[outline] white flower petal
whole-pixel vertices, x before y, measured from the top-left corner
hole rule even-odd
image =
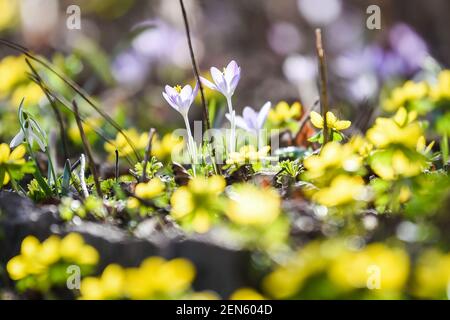
[[[171,98],[167,93],[163,92],[162,94],[164,98],[170,106],[176,110],[176,111],[180,112],[179,107]]]
[[[271,107],[271,102],[266,102],[261,109],[258,114],[257,119],[258,128],[260,129],[263,127],[269,112]]]
[[[200,77],[202,84],[203,84],[209,88],[213,90],[217,90],[218,92],[218,89],[216,85],[211,82],[207,79],[203,77]]]
[[[192,93],[193,91],[191,86],[189,85],[185,85],[187,86],[184,86],[179,95],[180,95],[180,97],[183,102],[192,100],[191,99]]]
[[[14,148],[23,143],[25,136],[23,130],[21,129],[17,135],[13,138],[10,144],[10,148]]]

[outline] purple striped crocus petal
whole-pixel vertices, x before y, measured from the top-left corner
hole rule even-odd
[[[165,92],[162,93],[162,94],[164,98],[170,106],[176,110],[176,111],[180,112],[178,105],[176,103],[171,96],[170,96]]]

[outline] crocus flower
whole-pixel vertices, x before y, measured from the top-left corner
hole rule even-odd
[[[169,104],[172,107],[180,113],[181,113],[183,117],[187,116],[189,109],[193,102],[198,92],[198,83],[193,90],[189,84],[183,87],[179,86],[171,87],[166,84],[165,90],[162,94],[165,99]]]
[[[235,151],[235,131],[236,127],[235,120],[235,113],[233,109],[231,98],[233,95],[241,76],[241,69],[233,59],[222,72],[215,67],[210,68],[211,74],[214,83],[202,77],[201,78],[202,83],[211,89],[215,90],[220,92],[226,97],[230,116],[231,129],[230,133],[229,144],[229,151],[230,153]]]
[[[10,143],[10,147],[12,148],[16,147],[21,144],[27,139],[31,147],[36,142],[43,153],[45,152],[46,146],[45,140],[46,140],[45,134],[40,128],[35,121],[27,119],[24,123],[23,126],[24,129],[20,129],[19,133],[14,137]]]
[[[241,128],[247,131],[252,132],[256,134],[262,129],[267,118],[269,111],[271,107],[271,102],[266,102],[263,106],[259,112],[256,111],[252,108],[248,106],[244,108],[242,117],[237,115],[235,119],[236,121],[236,125]],[[231,116],[228,112],[226,115],[227,119],[231,119]]]
[[[165,90],[162,94],[165,99],[169,104],[172,107],[179,112],[182,116],[185,122],[186,128],[188,135],[188,150],[190,154],[193,165],[194,175],[195,173],[195,168],[194,166],[196,158],[196,147],[195,142],[192,136],[188,116],[189,109],[193,102],[198,92],[198,83],[193,90],[190,85],[183,86],[183,89],[180,85],[174,87],[166,86]]]
[[[234,93],[241,76],[241,69],[233,59],[222,72],[216,67],[212,67],[210,70],[212,78],[214,83],[202,77],[201,78],[202,83],[211,89],[221,92],[227,99],[230,99]]]

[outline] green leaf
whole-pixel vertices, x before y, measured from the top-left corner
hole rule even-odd
[[[442,139],[440,145],[441,143],[441,148],[443,163],[444,167],[448,162],[449,158],[449,153],[448,136],[446,135],[444,135]]]
[[[63,196],[67,195],[69,191],[71,174],[71,166],[70,161],[71,160],[67,159],[65,164],[63,174],[62,181],[61,192]]]
[[[0,167],[0,190],[3,186],[3,183],[6,172],[6,171],[4,167]]]
[[[322,131],[320,131],[308,139],[309,142],[316,142],[323,143],[323,135]]]

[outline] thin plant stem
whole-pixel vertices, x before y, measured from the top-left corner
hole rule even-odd
[[[233,109],[232,101],[231,97],[227,97],[227,103],[229,111],[231,118],[231,129],[230,134],[229,149],[229,153],[231,153],[235,151],[235,133],[236,129],[235,118],[235,112]]]
[[[195,167],[196,163],[196,150],[195,141],[193,140],[190,126],[189,121],[187,116],[183,116],[188,135],[188,148],[192,162],[192,165],[194,176],[196,175],[196,171]]]
[[[208,108],[205,97],[202,83],[200,79],[198,68],[193,48],[188,19],[183,0],[179,0],[183,18],[185,27],[188,45],[194,73],[198,84],[202,102],[203,110],[204,125],[205,131],[209,130],[211,127],[209,119],[209,115]]]
[[[327,70],[326,63],[325,52],[323,48],[322,33],[321,29],[316,29],[316,47],[318,58],[318,63],[320,79],[320,97],[321,113],[324,120],[323,131],[323,144],[326,144],[329,140],[330,136],[329,129],[327,123],[327,119],[326,119],[329,106],[327,87]]]

